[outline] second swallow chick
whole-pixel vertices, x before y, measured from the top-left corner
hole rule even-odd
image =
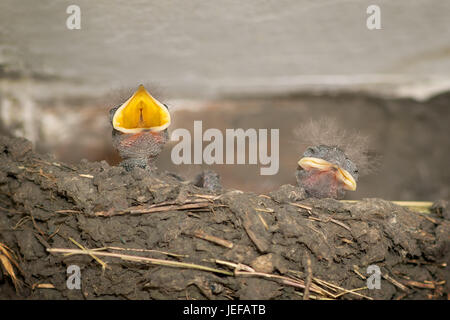
[[[358,169],[354,163],[349,159],[341,149],[336,146],[317,145],[319,146],[308,147],[299,161],[299,168],[296,173],[297,181],[305,190],[311,196],[318,198],[331,198],[340,199],[344,197],[346,190],[355,191],[359,174]]]
[[[320,120],[322,121],[312,122],[296,131],[297,134],[302,140],[310,145],[304,152],[298,163],[298,168],[296,172],[297,182],[299,186],[304,188],[307,194],[312,197],[319,198],[327,198],[342,199],[345,195],[346,191],[355,191],[357,187],[357,182],[362,170],[366,174],[370,169],[371,165],[368,154],[368,139],[356,133],[348,133],[338,127],[335,121],[329,120]]]

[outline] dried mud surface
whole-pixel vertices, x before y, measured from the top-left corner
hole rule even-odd
[[[23,139],[0,136],[0,242],[15,253],[19,265],[12,267],[20,282],[16,290],[5,268],[0,274],[0,298],[45,299],[303,299],[306,285],[310,299],[323,297],[343,299],[449,299],[449,271],[450,224],[446,201],[436,203],[432,214],[419,213],[380,199],[367,199],[353,204],[327,199],[306,199],[303,190],[287,184],[265,196],[228,189],[216,195],[168,173],[150,173],[138,168],[128,173],[122,167],[111,167],[105,162],[82,162],[76,166],[68,166],[47,156],[34,153],[30,143]],[[157,259],[144,261],[107,256],[97,256],[107,264],[105,271],[91,255],[65,255],[47,250],[52,248],[79,249],[71,239],[89,249],[108,247],[138,249],[142,251],[107,249],[100,251]],[[332,285],[349,290],[366,287],[367,265],[378,265],[382,273],[381,289],[346,292]],[[68,265],[78,265],[81,270],[81,290],[69,290],[66,285]]]

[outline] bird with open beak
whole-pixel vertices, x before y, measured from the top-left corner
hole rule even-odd
[[[140,85],[137,91],[127,100],[123,104],[113,108],[110,111],[110,120],[112,127],[113,146],[118,150],[123,160],[121,164],[128,171],[138,167],[153,171],[156,170],[155,160],[162,150],[169,138],[167,129],[171,122],[171,117],[167,106],[161,103],[157,100],[145,89],[143,85]],[[217,192],[221,190],[220,176],[215,172],[211,170],[203,170],[196,178],[193,182],[194,185],[205,188],[213,192]]]
[[[155,158],[159,155],[169,138],[167,129],[171,122],[171,118],[167,106],[161,103],[157,100],[145,89],[143,85],[140,85],[137,91],[126,101],[122,104],[110,110],[110,119],[112,126],[113,146],[117,149],[123,160],[121,164],[125,169],[130,170],[135,167],[139,167],[151,170],[156,170]]]
[[[304,140],[310,141],[311,145],[304,152],[298,163],[296,175],[298,185],[303,188],[309,196],[317,198],[327,198],[342,199],[345,195],[347,191],[355,191],[357,187],[357,183],[361,169],[368,171],[369,164],[367,144],[367,138],[354,133],[349,134],[342,130],[337,126],[335,121],[329,120],[324,120],[316,122],[311,122],[307,125],[296,132]]]
[[[297,181],[305,190],[309,195],[318,198],[328,198],[343,199],[346,190],[355,191],[357,186],[358,170],[356,166],[345,154],[339,147],[335,146],[317,145],[319,146],[308,147],[301,158],[298,162],[299,168],[296,175]]]

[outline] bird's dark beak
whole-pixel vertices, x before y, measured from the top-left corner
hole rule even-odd
[[[310,170],[314,169],[320,171],[330,171],[334,172],[336,179],[342,183],[344,189],[348,190],[355,191],[357,186],[356,182],[352,175],[346,170],[336,165],[325,160],[319,158],[309,157],[303,157],[298,161],[298,165],[305,170]]]
[[[149,92],[145,89],[143,85],[140,85],[137,91],[124,103],[116,110],[113,116],[113,128],[124,133],[137,133],[145,131],[159,132],[166,129],[170,125],[171,121],[170,115],[167,108],[161,103],[151,96]]]

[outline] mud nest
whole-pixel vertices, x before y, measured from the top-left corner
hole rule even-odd
[[[22,139],[2,136],[0,140],[0,284],[0,298],[59,299],[448,299],[449,275],[448,270],[450,225],[446,203],[442,201],[429,213],[422,213],[379,199],[365,199],[352,204],[329,199],[306,199],[303,190],[287,184],[265,196],[230,189],[214,194],[168,173],[150,173],[138,167],[129,173],[120,167],[111,167],[105,162],[82,162],[75,167],[58,162],[50,156],[33,153],[31,142]],[[81,289],[68,289],[68,269],[72,264],[80,268]],[[367,289],[370,264],[380,269],[380,289]]]

